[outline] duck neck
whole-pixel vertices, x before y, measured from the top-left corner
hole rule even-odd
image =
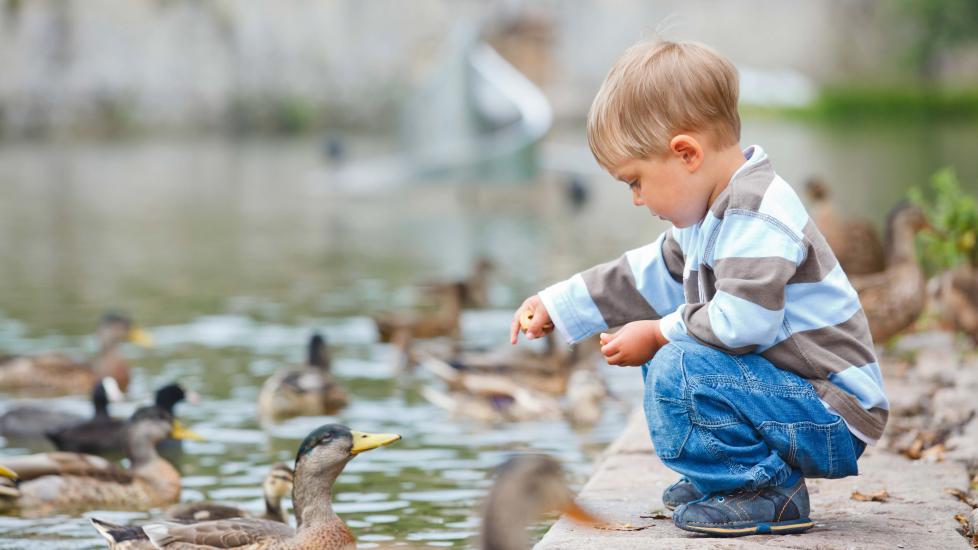
[[[527,522],[525,518],[530,516],[530,511],[523,499],[503,499],[497,494],[491,496],[486,509],[481,531],[481,548],[488,550],[522,550],[530,547],[526,531]]]
[[[264,497],[266,511],[265,516],[266,518],[287,523],[287,518],[281,506],[281,497],[267,494]]]
[[[916,254],[913,228],[909,227],[905,224],[898,224],[893,227],[891,239],[888,252],[889,256],[888,260],[888,264],[893,265],[909,262],[916,262]]]
[[[311,529],[328,524],[339,519],[337,515],[332,508],[331,501],[333,484],[348,460],[338,464],[326,466],[312,472],[306,472],[306,465],[302,464],[297,465],[295,472],[295,481],[293,487],[293,507],[297,523],[297,529]]]

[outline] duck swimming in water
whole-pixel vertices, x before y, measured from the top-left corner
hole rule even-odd
[[[106,420],[113,420],[109,414],[108,406],[110,402],[122,401],[124,397],[114,378],[104,377],[96,383],[92,391],[93,416],[87,418],[82,415],[50,409],[50,405],[25,404],[13,407],[0,416],[0,436],[16,439],[45,439],[47,433],[61,430],[87,422],[100,422]]]
[[[130,468],[125,469],[99,457],[85,454],[60,452],[0,458],[0,464],[18,473],[21,481],[16,489],[0,494],[0,510],[19,510],[22,515],[36,517],[58,512],[111,508],[141,510],[174,503],[179,499],[181,489],[180,476],[176,469],[156,453],[155,444],[167,437],[200,439],[200,437],[174,424],[172,416],[154,407],[143,407],[134,413],[126,430]]]
[[[12,356],[0,360],[0,390],[43,395],[64,395],[78,393],[86,388],[92,388],[97,380],[106,376],[113,376],[123,393],[127,390],[130,376],[128,362],[118,353],[118,345],[127,341],[146,346],[152,345],[152,341],[148,334],[135,326],[128,316],[118,313],[107,313],[100,320],[96,334],[98,350],[95,356],[87,362],[79,362],[63,354],[55,353],[31,356]]]
[[[401,436],[394,434],[372,434],[357,432],[338,424],[327,424],[311,432],[300,445],[294,467],[293,506],[297,522],[296,529],[280,522],[254,518],[237,518],[186,524],[171,522],[148,523],[142,530],[157,548],[189,550],[244,548],[255,550],[349,550],[356,548],[355,538],[341,518],[333,511],[331,503],[333,484],[347,463],[358,454],[399,440]],[[110,540],[110,545],[122,541]],[[104,537],[106,532],[99,528]]]
[[[307,363],[299,367],[289,367],[281,369],[271,376],[263,385],[258,398],[259,412],[262,419],[268,421],[275,421],[297,416],[313,416],[333,414],[343,408],[348,402],[347,393],[335,376],[330,372],[331,362],[325,339],[318,333],[311,337],[308,347]]]

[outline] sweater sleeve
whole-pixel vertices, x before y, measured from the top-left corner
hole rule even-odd
[[[596,266],[541,291],[539,295],[557,329],[569,343],[575,343],[597,332],[633,321],[644,319],[658,319],[673,311],[683,303],[682,277],[684,260],[681,248],[671,230],[664,233],[653,243],[628,252],[616,260]]]
[[[702,277],[715,277],[715,294],[706,301],[683,305],[663,319],[660,327],[665,337],[670,340],[692,338],[701,343],[734,354],[750,353],[774,344],[784,321],[785,287],[804,259],[806,247],[798,237],[775,219],[749,212],[737,213],[729,212],[718,234],[714,245],[711,264],[698,275]]]

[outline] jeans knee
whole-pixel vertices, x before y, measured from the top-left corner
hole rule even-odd
[[[681,399],[681,389],[684,376],[683,367],[683,347],[674,343],[670,343],[658,350],[656,354],[647,365],[648,371],[646,381],[646,391],[652,396]]]

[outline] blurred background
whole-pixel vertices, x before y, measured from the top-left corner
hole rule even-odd
[[[513,451],[542,450],[562,457],[576,486],[586,479],[592,459],[616,436],[642,388],[636,371],[598,366],[617,399],[606,401],[600,422],[583,430],[558,419],[501,425],[457,418],[420,396],[426,380],[397,377],[394,349],[380,342],[370,315],[413,308],[422,300],[417,281],[461,279],[483,257],[492,261],[487,306],[461,315],[462,341],[468,346],[505,346],[513,307],[541,287],[652,240],[666,227],[631,204],[628,189],[599,170],[585,144],[584,121],[591,101],[613,61],[637,39],[659,37],[706,42],[734,61],[741,73],[743,145],[762,144],[782,176],[800,191],[815,176],[829,189],[839,213],[869,219],[880,231],[889,208],[949,166],[968,197],[978,192],[978,9],[975,0],[723,1],[607,0],[474,1],[280,0],[273,2],[175,0],[1,0],[0,5],[0,351],[90,353],[95,322],[105,309],[124,309],[157,337],[152,350],[125,349],[135,369],[130,395],[144,398],[163,382],[177,380],[205,396],[202,404],[181,406],[181,417],[209,440],[187,445],[181,460],[185,500],[204,497],[260,505],[257,487],[269,463],[293,458],[297,442],[326,417],[305,417],[262,428],[254,413],[261,382],[282,364],[301,361],[309,334],[320,329],[333,347],[334,370],[350,391],[351,405],[334,417],[358,430],[403,433],[400,443],[356,459],[340,479],[335,505],[366,548],[396,544],[467,547],[479,526],[473,507],[485,491],[492,468]],[[23,537],[44,539],[50,547],[99,548],[100,540],[84,518],[0,518],[0,548],[21,548]],[[59,398],[64,407],[89,410],[85,397]],[[127,522],[152,516],[117,512],[99,516]]]

